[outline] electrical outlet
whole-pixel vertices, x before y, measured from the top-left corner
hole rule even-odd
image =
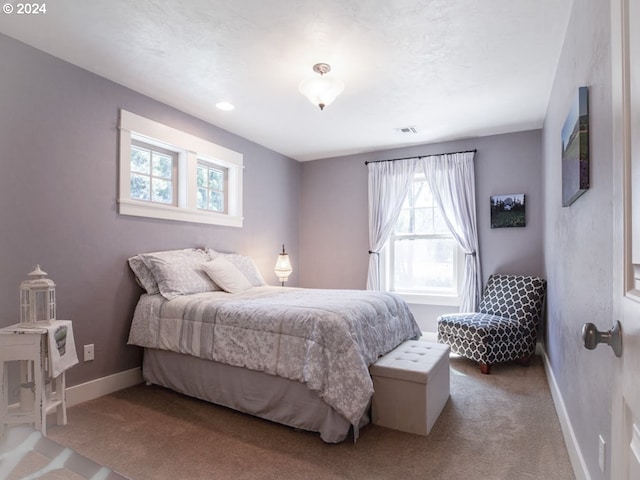
[[[85,362],[94,360],[94,344],[87,344],[89,345],[84,345],[84,360]]]
[[[602,435],[599,435],[599,454],[598,458],[600,470],[604,472],[605,468],[606,448],[606,443]]]

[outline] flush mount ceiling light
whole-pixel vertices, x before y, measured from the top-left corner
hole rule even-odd
[[[337,96],[344,90],[344,84],[340,80],[326,75],[331,69],[330,65],[325,63],[318,63],[313,66],[313,71],[320,75],[302,81],[299,85],[299,91],[308,98],[311,103],[318,106],[322,110],[328,105],[334,101]]]

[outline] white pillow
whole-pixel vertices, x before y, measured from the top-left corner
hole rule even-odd
[[[264,286],[266,284],[253,259],[249,256],[233,253],[224,253],[218,252],[212,249],[207,250],[212,260],[218,256],[222,256],[226,259],[242,272],[247,279],[248,279],[252,286]]]
[[[203,264],[202,267],[205,272],[220,288],[229,293],[240,293],[245,291],[252,287],[252,285],[242,272],[221,255],[210,261]]]

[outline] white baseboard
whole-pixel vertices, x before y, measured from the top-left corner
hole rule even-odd
[[[574,472],[576,480],[591,480],[586,464],[578,443],[556,380],[550,365],[546,350],[538,343],[539,350],[542,356],[545,370],[547,377],[549,386],[559,420],[570,459]]]
[[[69,407],[97,398],[104,396],[119,390],[133,386],[143,382],[142,374],[140,366],[132,369],[97,379],[81,384],[70,387],[66,389],[67,407]]]

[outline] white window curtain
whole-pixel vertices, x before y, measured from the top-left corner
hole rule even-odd
[[[444,213],[445,220],[454,238],[465,254],[465,265],[460,308],[460,312],[475,312],[480,301],[482,282],[477,230],[475,194],[474,151],[404,159],[396,161],[368,162],[369,198],[369,266],[367,282],[367,290],[379,290],[381,284],[379,262],[379,253],[386,243],[394,227],[411,182],[417,169],[422,169],[433,193],[435,201]]]
[[[477,229],[475,193],[474,152],[466,152],[424,157],[421,160],[422,169],[433,193],[435,202],[443,212],[445,221],[458,244],[465,254],[465,265],[461,297],[460,312],[475,312],[480,300],[482,285]]]
[[[394,227],[415,172],[417,166],[416,159],[410,159],[406,161],[394,161],[372,162],[367,163],[368,172],[369,228],[369,265],[367,283],[367,290],[380,290],[381,283],[380,278],[379,253],[387,241]]]

